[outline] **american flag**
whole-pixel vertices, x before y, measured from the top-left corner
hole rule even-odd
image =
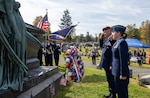
[[[39,28],[43,30],[47,31],[49,27],[48,17],[47,12],[46,14],[40,21],[37,26]]]

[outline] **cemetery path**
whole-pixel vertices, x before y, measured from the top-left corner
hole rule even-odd
[[[150,75],[150,68],[145,68],[132,66],[129,66],[129,69],[132,69],[132,74],[136,76],[139,75],[141,78],[141,76]],[[92,64],[92,61],[89,57],[89,61],[83,61],[85,66],[89,66],[97,68],[97,66]],[[60,62],[65,62],[63,58],[61,56],[60,58]],[[99,64],[99,61],[97,61],[97,64]]]

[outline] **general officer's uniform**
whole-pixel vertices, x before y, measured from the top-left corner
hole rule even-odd
[[[115,98],[116,96],[116,92],[114,83],[114,79],[112,74],[110,68],[112,61],[112,51],[111,50],[113,45],[115,41],[110,39],[110,37],[109,37],[105,39],[104,42],[99,42],[102,43],[103,43],[102,48],[102,55],[99,67],[101,68],[105,68],[104,69],[106,73],[106,78],[108,82],[108,86],[110,94],[112,94],[112,96],[115,96],[110,98]],[[102,41],[104,40],[100,40]]]
[[[129,75],[128,60],[128,46],[124,38],[120,37],[114,44],[112,48],[112,73],[114,76],[114,80],[116,88],[117,94],[118,94],[118,98],[128,98],[128,91]],[[119,33],[125,32],[125,29],[127,29],[123,26],[117,25],[112,27],[112,32],[118,32],[116,33],[121,32]],[[126,77],[128,78],[124,80],[120,80],[120,76]]]

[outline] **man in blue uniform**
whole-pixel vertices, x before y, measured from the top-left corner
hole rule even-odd
[[[124,37],[125,33],[124,33],[126,29],[127,28],[121,25],[116,25],[111,28],[112,32],[112,38],[117,41],[113,44],[112,51],[112,73],[114,77],[114,80],[116,89],[118,96],[118,98],[128,98],[128,91],[129,75],[128,60],[129,59],[128,52],[128,46],[126,42]]]
[[[112,76],[111,69],[112,56],[112,52],[111,50],[113,45],[115,41],[116,40],[112,40],[111,37],[111,28],[107,26],[108,27],[103,28],[103,33],[101,34],[100,41],[100,46],[102,50],[102,57],[99,65],[101,70],[101,68],[104,68],[106,75],[107,83],[108,81],[108,86],[110,94],[106,95],[103,96],[106,98],[116,98],[115,88],[113,74]]]

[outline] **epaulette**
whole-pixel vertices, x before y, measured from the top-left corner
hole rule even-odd
[[[125,38],[121,38],[116,42],[116,46],[115,44],[114,48],[118,48],[118,45],[125,40],[123,39]]]
[[[125,40],[124,38],[121,38],[117,41],[119,44]]]

